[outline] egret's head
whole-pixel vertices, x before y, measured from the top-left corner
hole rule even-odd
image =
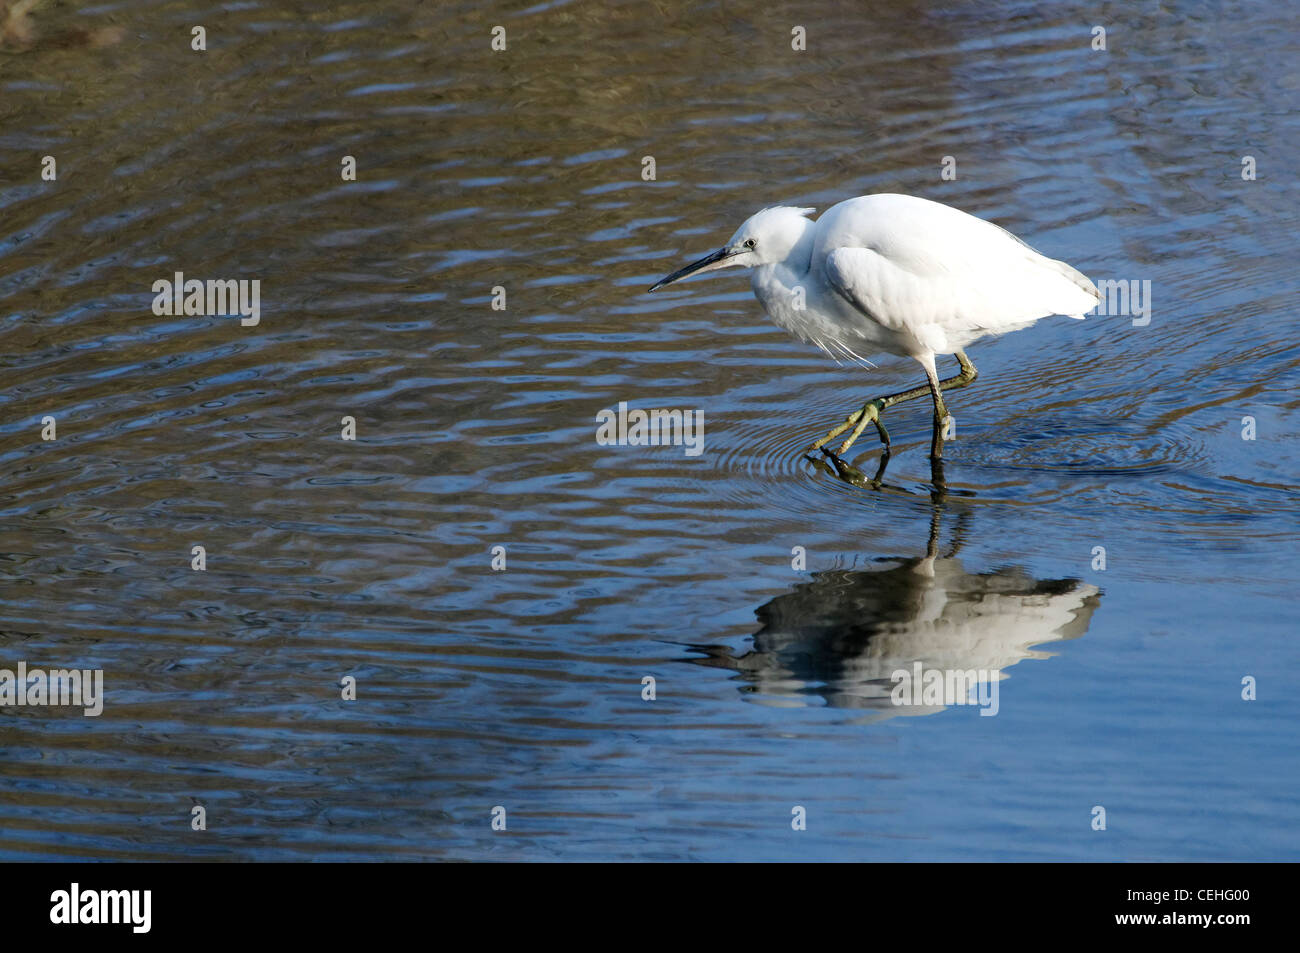
[[[731,267],[751,267],[785,261],[812,224],[805,216],[816,212],[813,208],[773,207],[758,212],[746,221],[723,247],[664,278],[648,290],[652,291],[691,275]]]

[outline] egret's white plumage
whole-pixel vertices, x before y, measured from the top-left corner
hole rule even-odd
[[[962,386],[975,376],[962,350],[976,339],[1022,328],[1054,313],[1080,318],[1098,303],[1098,291],[1085,276],[1066,263],[1045,257],[999,226],[936,202],[900,194],[878,194],[851,199],[835,205],[814,222],[808,216],[816,210],[782,206],[762,210],[747,220],[721,249],[659,281],[651,291],[685,276],[730,267],[750,267],[754,293],[775,323],[835,357],[859,360],[878,352],[910,357],[924,365],[935,400],[936,422],[947,417],[941,385]],[[849,425],[875,420],[887,447],[887,435],[878,422],[879,409],[917,394],[910,391],[875,401],[881,405],[852,416]],[[936,354],[958,354],[963,374],[940,383],[935,366]],[[862,430],[860,426],[845,444],[845,450]]]

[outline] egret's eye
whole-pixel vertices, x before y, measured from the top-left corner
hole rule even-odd
[[[748,248],[752,249],[755,247],[756,243],[754,239],[749,239],[744,242],[744,245]]]

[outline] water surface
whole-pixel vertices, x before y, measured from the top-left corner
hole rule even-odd
[[[0,855],[8,859],[437,859],[1234,860],[1299,857],[1296,718],[1296,262],[1297,32],[1287,5],[890,4],[390,3],[51,3],[0,54],[0,596],[0,666],[103,668],[107,699],[98,719],[67,708],[0,709]],[[817,206],[879,190],[921,194],[993,220],[1097,280],[1151,281],[1151,318],[1056,319],[970,349],[981,378],[948,401],[959,426],[938,491],[928,464],[929,412],[923,401],[888,412],[895,451],[881,479],[871,433],[848,455],[867,485],[844,482],[801,450],[868,398],[920,382],[914,362],[843,368],[769,324],[740,276],[723,273],[645,295],[652,281],[716,246],[760,206]],[[998,670],[999,710],[888,703],[889,669],[913,663]],[[595,415],[619,404],[704,412],[705,450],[598,445]],[[193,278],[261,279],[261,319],[153,314],[151,285],[179,271]],[[208,29],[207,53],[189,49],[195,23]],[[57,157],[57,181],[39,178],[44,155]],[[191,831],[193,806],[206,807],[208,831]],[[192,546],[207,548],[207,571],[191,570]],[[507,808],[508,831],[490,829],[493,807]],[[791,50],[793,26],[807,27],[807,51]],[[507,50],[491,50],[492,26],[506,26]],[[340,699],[342,676],[357,679],[357,700]]]

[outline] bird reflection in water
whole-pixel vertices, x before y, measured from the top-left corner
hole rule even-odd
[[[955,557],[964,535],[966,513],[959,517],[952,552],[939,555],[941,506],[934,506],[926,555],[918,557],[881,560],[877,569],[823,571],[755,611],[761,625],[749,650],[735,656],[725,645],[693,645],[706,656],[690,662],[734,670],[747,697],[766,704],[793,707],[815,704],[872,711],[879,716],[931,714],[966,699],[936,698],[929,693],[897,691],[908,679],[894,678],[897,672],[977,673],[977,685],[970,685],[969,703],[984,703],[991,694],[996,712],[997,687],[1006,669],[1025,659],[1045,659],[1052,655],[1034,646],[1083,636],[1101,597],[1099,588],[1073,579],[1039,580],[1014,567],[973,574]]]

